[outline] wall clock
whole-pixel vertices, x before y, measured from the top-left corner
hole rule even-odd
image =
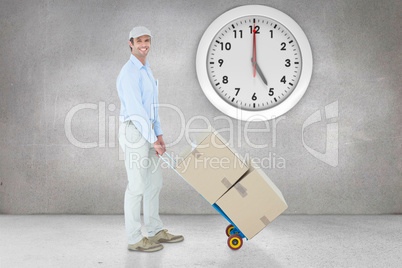
[[[196,67],[198,79],[202,89],[209,101],[222,112],[234,118],[247,121],[251,120],[260,121],[272,119],[285,113],[297,104],[304,94],[309,84],[312,73],[313,64],[311,48],[307,38],[300,26],[286,14],[276,9],[260,5],[248,5],[232,9],[223,14],[213,21],[203,34],[198,47],[196,59]]]

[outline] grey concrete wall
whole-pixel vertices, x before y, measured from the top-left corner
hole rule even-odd
[[[123,198],[127,180],[123,161],[119,159],[119,151],[117,138],[119,102],[115,87],[116,78],[122,66],[130,57],[127,36],[132,27],[139,24],[146,25],[154,34],[149,60],[155,76],[160,80],[160,103],[176,106],[184,113],[184,123],[172,108],[160,108],[165,141],[170,144],[178,138],[181,124],[187,124],[187,129],[206,126],[202,119],[191,121],[196,114],[205,117],[218,130],[233,126],[233,131],[223,131],[222,135],[229,139],[232,133],[232,144],[242,154],[266,159],[266,172],[282,191],[289,205],[286,213],[329,214],[335,213],[356,214],[401,213],[402,195],[402,141],[401,44],[402,10],[400,1],[355,0],[285,1],[99,1],[1,0],[0,5],[0,213],[69,213],[118,214],[123,212]],[[310,40],[314,59],[313,77],[305,95],[299,103],[276,123],[276,130],[273,121],[247,124],[224,116],[208,102],[198,83],[195,70],[195,56],[198,43],[206,27],[222,13],[237,6],[254,3],[265,4],[285,12],[298,22]],[[163,168],[164,188],[161,194],[161,213],[214,213],[213,209],[184,181],[168,168]],[[338,140],[338,149],[330,156],[339,160],[331,165],[309,152],[307,148],[322,153],[326,152],[327,124],[338,127],[338,131],[329,133],[329,138]],[[337,117],[316,123],[303,130],[303,123],[318,110],[322,113],[327,105],[332,109],[336,109]],[[65,122],[72,110],[87,107],[79,111],[71,119],[73,137],[93,148],[81,148],[70,141],[65,129]],[[246,128],[258,128],[267,127],[266,132],[250,134],[250,142],[269,147],[260,149],[248,144],[241,133]],[[169,152],[180,153],[188,143],[184,138],[168,148]]]

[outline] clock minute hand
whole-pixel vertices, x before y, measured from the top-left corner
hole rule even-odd
[[[255,24],[254,22],[253,37],[253,56],[252,60],[253,64],[253,77],[255,77],[255,72],[256,56],[256,46],[255,31],[256,33],[255,28]]]
[[[267,85],[267,81],[265,77],[262,72],[257,63],[256,46],[256,35],[255,22],[254,20],[253,27],[253,58],[251,59],[253,66],[253,75],[255,78],[255,71],[257,70],[261,78],[265,84],[266,85]]]

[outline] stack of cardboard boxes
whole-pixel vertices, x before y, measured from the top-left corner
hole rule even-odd
[[[228,144],[222,136],[210,126],[209,128],[196,139],[195,143],[182,153],[181,157],[175,168],[178,173],[191,185],[212,205],[217,205],[230,219],[249,240],[263,229],[286,209],[287,205],[281,192],[261,169],[255,164],[248,161],[244,161]]]

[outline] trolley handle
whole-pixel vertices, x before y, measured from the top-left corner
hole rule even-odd
[[[158,155],[163,161],[169,165],[169,167],[170,167],[175,170],[175,168],[171,165],[169,161],[164,158],[163,156],[158,153]],[[165,151],[164,155],[167,155],[170,160],[175,164],[176,164],[176,161],[166,152]]]
[[[163,153],[169,157],[167,158],[170,158],[176,165],[176,162],[167,152]],[[159,156],[166,162],[166,161],[163,157],[163,156],[158,153]]]
[[[158,153],[158,155],[164,162],[168,164],[168,166],[174,170],[181,178],[187,182],[187,181],[174,167],[170,164],[168,160],[166,160],[163,156]],[[166,155],[171,159],[172,163],[173,161],[176,165],[176,161],[166,152],[163,154]]]

